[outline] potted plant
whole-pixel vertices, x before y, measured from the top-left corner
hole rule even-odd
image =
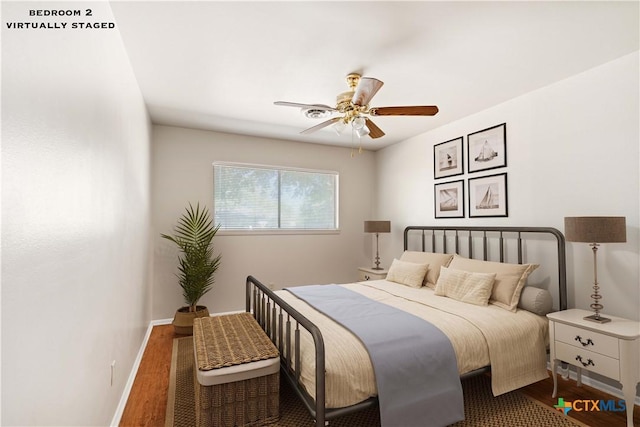
[[[162,237],[176,243],[181,253],[179,257],[179,283],[183,291],[184,300],[187,305],[177,310],[173,321],[175,332],[179,334],[192,334],[193,328],[193,320],[197,317],[205,317],[210,315],[206,306],[196,305],[201,297],[211,290],[214,283],[214,275],[220,264],[221,255],[213,257],[213,239],[220,226],[214,226],[207,207],[200,208],[198,203],[195,210],[190,202],[185,212],[179,219],[173,235],[160,234]]]

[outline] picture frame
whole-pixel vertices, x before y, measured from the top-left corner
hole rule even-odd
[[[498,125],[472,133],[467,135],[467,153],[468,159],[467,163],[469,173],[488,170],[507,166],[506,146],[506,122]]]
[[[468,202],[469,218],[478,217],[508,217],[507,173],[498,174],[468,179],[468,192],[469,198]]]
[[[438,183],[434,184],[434,202],[435,218],[464,218],[465,214],[464,207],[464,180],[458,180],[444,183]]]
[[[460,137],[434,145],[434,179],[454,176],[464,174],[463,139],[461,135]]]

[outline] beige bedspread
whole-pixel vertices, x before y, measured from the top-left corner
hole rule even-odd
[[[455,350],[459,373],[463,374],[490,364],[492,371],[492,390],[494,395],[499,395],[548,377],[546,367],[546,348],[548,340],[548,323],[545,317],[522,310],[513,313],[493,305],[477,306],[434,295],[433,290],[425,287],[417,289],[384,280],[341,285],[375,300],[409,312],[432,323],[448,336]],[[325,344],[326,406],[330,408],[349,406],[376,395],[375,379],[372,366],[365,348],[355,336],[287,291],[278,291],[277,294],[319,327],[322,332]],[[301,381],[310,395],[315,397],[315,369],[313,341],[309,334],[303,333],[301,337]],[[389,345],[393,345],[393,337],[389,337]]]

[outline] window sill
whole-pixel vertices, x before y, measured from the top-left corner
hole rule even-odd
[[[240,236],[242,235],[247,236],[270,235],[329,235],[340,234],[340,229],[319,229],[315,230],[299,229],[253,229],[249,230],[245,229],[229,230],[222,230],[222,229],[217,232],[217,236],[228,236],[235,235]]]

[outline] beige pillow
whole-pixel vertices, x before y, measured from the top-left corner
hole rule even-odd
[[[543,316],[553,311],[553,299],[550,292],[546,289],[542,289],[531,286],[525,286],[522,290],[518,307],[536,314]]]
[[[435,289],[435,294],[452,298],[462,302],[478,305],[487,306],[489,300],[496,275],[496,273],[476,273],[444,267],[441,267],[440,274]]]
[[[428,264],[421,264],[401,261],[397,259],[394,259],[390,267],[386,277],[386,280],[410,286],[416,288],[422,287],[424,278],[428,269]]]
[[[403,261],[430,265],[423,284],[433,289],[437,282],[441,266],[448,266],[453,257],[453,254],[448,254],[413,251],[405,251],[399,260]]]
[[[536,264],[514,264],[477,260],[466,258],[455,254],[448,267],[455,269],[472,272],[485,273],[496,273],[495,279],[491,296],[489,302],[507,310],[516,312],[522,289],[526,283],[527,277],[540,265]]]

